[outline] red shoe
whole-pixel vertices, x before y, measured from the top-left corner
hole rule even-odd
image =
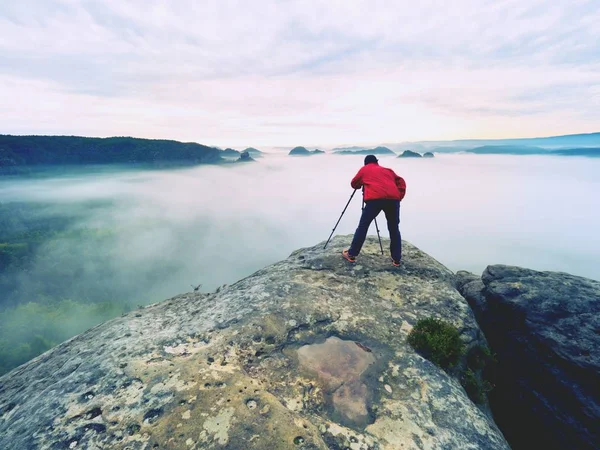
[[[400,266],[400,260],[396,260],[392,258],[391,257],[393,266],[398,267]]]
[[[356,261],[356,257],[349,254],[348,250],[343,250],[342,254],[344,258],[348,261],[352,263],[355,263]]]

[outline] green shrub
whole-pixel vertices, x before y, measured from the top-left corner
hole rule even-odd
[[[495,364],[496,362],[494,355],[491,354],[490,349],[486,346],[480,345],[476,345],[468,351],[467,358],[467,364],[471,369],[476,370],[481,370],[485,368],[491,364]]]
[[[484,403],[486,394],[492,390],[494,386],[490,379],[496,378],[494,375],[497,362],[495,357],[487,346],[480,345],[476,345],[467,352],[467,367],[461,376],[460,381],[471,400],[477,403]]]
[[[439,319],[433,318],[427,318],[418,321],[416,325],[410,333],[408,337],[409,344],[418,352],[437,365],[445,369],[452,367],[457,363],[464,350],[464,345],[460,339],[460,334],[457,328],[450,324]]]
[[[469,368],[467,368],[461,378],[461,383],[471,400],[476,403],[483,403],[485,400],[485,395],[493,389],[493,385],[488,381],[480,378]]]

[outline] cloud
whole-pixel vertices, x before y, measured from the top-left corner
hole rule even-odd
[[[596,1],[578,0],[573,2],[461,0],[445,6],[436,1],[410,2],[381,1],[331,2],[268,1],[256,3],[232,1],[114,1],[33,0],[0,4],[0,91],[9,108],[0,108],[3,132],[24,133],[111,135],[119,134],[192,140],[218,145],[293,145],[311,142],[332,146],[339,142],[373,143],[406,139],[445,138],[553,134],[561,132],[595,131],[597,127],[600,53],[596,44],[600,39],[600,7]],[[527,94],[533,90],[540,93],[535,99]],[[318,125],[333,122],[332,128]]]
[[[86,284],[113,286],[134,303],[156,301],[189,289],[191,283],[202,283],[208,291],[224,283],[231,283],[289,255],[293,250],[326,240],[351,193],[349,181],[362,165],[363,156],[322,155],[308,158],[294,158],[279,154],[268,154],[258,163],[242,166],[200,166],[184,170],[162,171],[119,170],[60,172],[36,179],[0,180],[0,199],[7,202],[24,202],[51,221],[59,217],[72,217],[72,228],[110,231],[97,246],[98,238],[90,240],[68,232],[62,240],[42,248],[37,269],[23,274],[25,285],[39,286],[27,280],[43,280],[65,267],[81,267],[85,274],[75,283],[83,291]],[[429,251],[453,270],[465,268],[479,272],[492,263],[520,264],[535,269],[561,270],[597,278],[600,268],[592,262],[600,249],[600,241],[593,239],[600,223],[600,212],[586,206],[593,203],[597,190],[600,161],[577,158],[538,156],[527,157],[439,155],[433,160],[410,160],[381,156],[381,164],[390,167],[405,178],[410,189],[403,203],[401,228],[405,238]],[[360,199],[354,199],[335,233],[352,234],[360,215]],[[379,219],[383,236],[387,236],[384,219]],[[566,235],[562,231],[576,227],[579,232]],[[562,213],[557,216],[554,206],[561,203]],[[554,252],[568,257],[549,257]],[[525,242],[529,251],[520,251]]]

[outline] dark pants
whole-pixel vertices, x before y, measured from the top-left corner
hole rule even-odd
[[[366,238],[369,226],[379,213],[383,210],[385,214],[391,242],[390,248],[392,259],[400,261],[402,252],[401,245],[401,237],[399,229],[399,222],[400,202],[396,200],[379,199],[375,200],[366,201],[362,214],[351,245],[348,252],[353,256],[358,256]]]

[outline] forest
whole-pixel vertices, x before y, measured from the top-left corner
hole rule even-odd
[[[29,166],[43,166],[89,164],[125,164],[162,163],[166,162],[186,164],[211,164],[223,162],[220,149],[195,143],[186,143],[170,140],[143,139],[128,137],[95,138],[71,136],[24,136],[0,135],[0,167],[5,173],[10,171]]]

